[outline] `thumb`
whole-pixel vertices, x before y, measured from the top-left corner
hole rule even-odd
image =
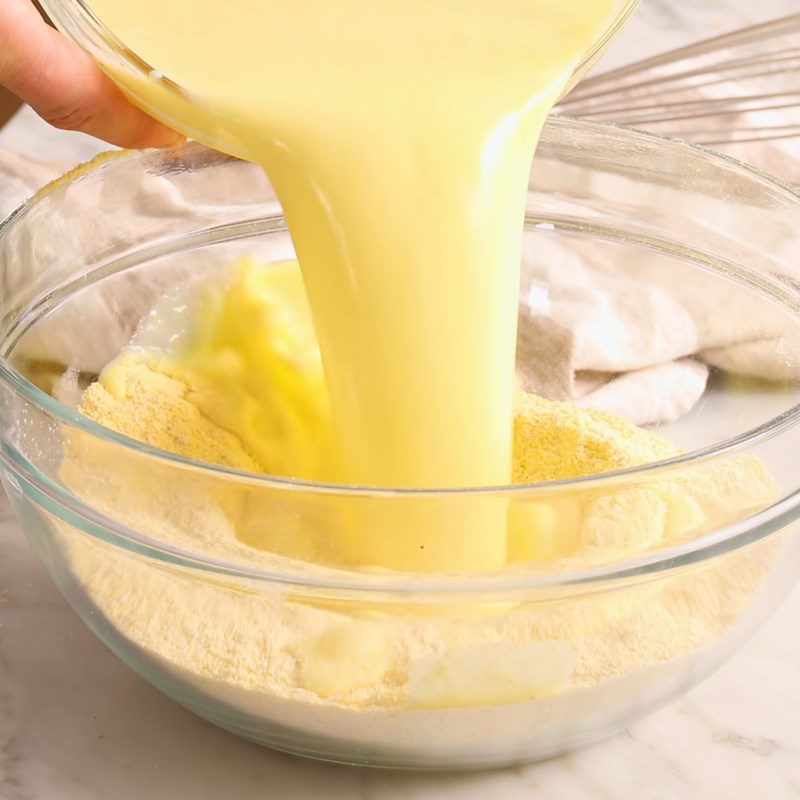
[[[186,138],[150,117],[130,103],[116,86],[96,65],[89,56],[44,22],[29,0],[0,0],[0,83],[30,105],[49,123],[59,128],[85,132],[124,148],[169,147],[179,145]]]

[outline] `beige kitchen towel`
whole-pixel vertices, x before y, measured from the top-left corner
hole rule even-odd
[[[100,184],[93,190],[86,190],[87,180],[67,190],[81,197],[39,216],[34,211],[0,239],[0,290],[7,305],[28,305],[39,291],[49,291],[58,280],[71,281],[105,262],[109,251],[117,255],[143,244],[168,239],[181,232],[200,230],[210,224],[255,216],[267,209],[268,185],[260,170],[242,161],[237,168],[225,168],[223,176],[208,164],[207,152],[198,146],[175,153],[171,169],[129,170],[112,190]],[[171,257],[168,269],[127,270],[98,283],[78,301],[62,304],[37,323],[14,349],[15,360],[47,378],[42,387],[50,391],[60,368],[90,378],[129,342],[139,322],[166,291],[176,284],[224,263],[226,256],[219,248],[202,248]],[[0,213],[7,213],[49,180],[57,178],[72,165],[43,163],[21,155],[0,152]],[[40,286],[31,278],[33,267],[48,264]],[[207,168],[198,176],[192,173],[192,161],[200,157]]]
[[[518,348],[523,388],[553,399],[571,399],[590,406],[626,414],[640,424],[673,421],[689,411],[704,393],[710,367],[771,382],[800,379],[800,332],[794,320],[769,301],[726,278],[711,274],[657,253],[650,253],[643,264],[639,252],[622,247],[608,252],[599,251],[600,243],[550,237],[545,230],[526,234],[536,238],[523,265]]]
[[[704,393],[710,366],[769,379],[799,377],[800,342],[772,307],[713,276],[706,277],[692,269],[677,277],[656,261],[633,264],[625,253],[599,258],[595,244],[565,241],[533,232],[537,238],[523,267],[519,336],[520,376],[525,388],[555,399],[565,399],[623,414],[640,424],[673,421],[689,411]],[[98,371],[108,359],[109,348],[119,348],[129,340],[137,323],[166,288],[151,269],[147,278],[134,273],[126,278],[124,307],[118,304],[119,293],[95,293],[92,305],[82,305],[78,314],[55,315],[25,342],[26,357],[71,365],[70,326],[89,326],[104,333],[95,353],[82,353],[82,371]],[[196,212],[197,195],[185,196],[175,184],[155,175],[146,175],[130,187],[132,206],[137,210],[130,223],[166,233],[176,221]],[[49,179],[57,177],[68,165],[42,163],[13,153],[0,153],[0,213],[4,215]],[[19,252],[44,247],[54,251],[75,232],[67,228],[36,231],[29,241],[14,244]],[[253,171],[241,171],[243,194],[253,196]],[[103,197],[98,197],[86,214],[101,219]],[[11,265],[5,256],[3,270],[25,269],[25,257]],[[192,272],[191,260],[184,269],[188,278]]]
[[[0,150],[0,219],[4,219],[19,205],[36,190],[65,172],[74,165],[67,163],[46,163],[33,158],[16,153]]]

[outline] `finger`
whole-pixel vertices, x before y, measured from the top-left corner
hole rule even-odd
[[[176,146],[185,140],[183,136],[150,117],[130,103],[116,86],[96,65],[88,55],[44,22],[29,0],[0,0],[0,83],[30,105],[48,122],[58,128],[82,131],[124,148],[161,147]]]

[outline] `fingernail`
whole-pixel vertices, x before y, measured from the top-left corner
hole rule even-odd
[[[175,134],[174,136],[168,139],[163,143],[155,145],[157,147],[164,150],[177,149],[186,143],[187,137],[182,134]]]

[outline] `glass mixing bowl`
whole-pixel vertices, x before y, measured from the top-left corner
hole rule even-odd
[[[177,151],[111,154],[47,187],[0,227],[0,466],[5,487],[29,540],[70,604],[109,648],[152,684],[201,716],[248,739],[293,753],[349,763],[412,768],[480,768],[549,757],[608,736],[686,691],[715,669],[762,624],[796,580],[799,568],[798,496],[800,296],[796,271],[800,201],[797,192],[747,167],[693,146],[615,127],[557,118],[548,122],[534,166],[525,225],[525,262],[521,289],[519,371],[536,388],[540,333],[557,317],[563,283],[581,286],[589,268],[593,287],[583,295],[583,345],[613,341],[614,300],[620,282],[633,287],[642,341],[668,344],[691,317],[703,353],[674,352],[699,369],[714,364],[705,393],[691,411],[656,428],[684,451],[670,460],[608,474],[540,484],[424,491],[325,485],[243,472],[165,453],[102,427],[76,411],[82,389],[117,355],[160,297],[188,280],[215,273],[244,252],[268,262],[293,253],[279,205],[258,168],[192,143]],[[465,520],[471,508],[487,503],[504,504],[521,538],[505,571],[480,574],[411,574],[340,563],[327,547],[344,518],[415,520],[430,509]],[[586,525],[592,510],[604,505],[613,511],[603,545]],[[668,315],[651,313],[654,294],[676,305]],[[583,371],[575,348],[576,383],[598,378]],[[550,557],[531,557],[549,544]],[[718,333],[728,344],[708,346]]]

